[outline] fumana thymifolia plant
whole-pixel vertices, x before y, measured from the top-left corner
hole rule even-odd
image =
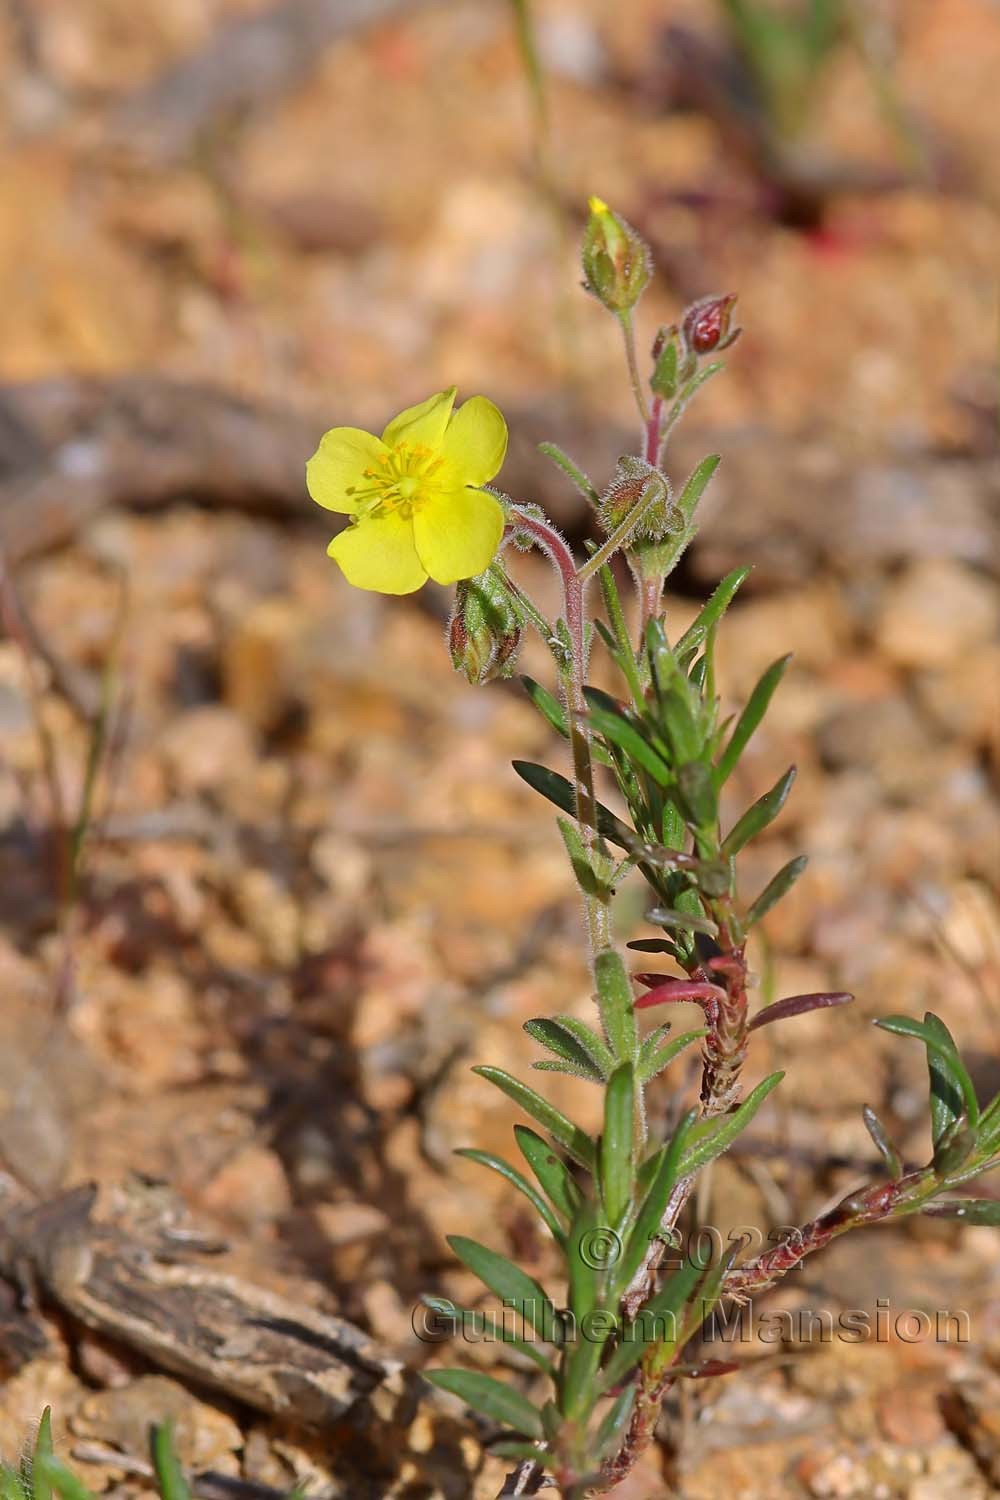
[[[518,1493],[531,1493],[547,1470],[570,1500],[615,1488],[651,1441],[664,1394],[680,1379],[709,1371],[687,1363],[684,1349],[722,1299],[744,1299],[766,1290],[806,1256],[849,1230],[924,1211],[977,1224],[1000,1224],[1000,1203],[949,1194],[1000,1162],[1000,1096],[982,1108],[951,1034],[937,1015],[888,1017],[877,1024],[925,1047],[928,1068],[931,1159],[919,1168],[907,1167],[872,1108],[864,1116],[880,1159],[870,1184],[740,1264],[738,1243],[726,1254],[664,1259],[702,1172],[738,1138],[784,1076],[779,1072],[745,1083],[753,1034],[763,1026],[851,999],[840,993],[797,995],[751,1011],[746,938],[800,876],[806,859],[795,857],[748,897],[740,880],[740,854],[778,817],[795,778],[792,767],[731,821],[720,816],[721,797],[783,676],[790,657],[774,660],[735,717],[723,717],[715,682],[716,635],[750,568],[740,566],[722,580],[688,628],[675,637],[664,614],[664,586],[695,533],[698,505],[721,459],[710,454],[677,486],[668,474],[671,436],[698,391],[724,367],[717,356],[737,339],[731,295],[703,299],[656,333],[645,371],[638,357],[633,318],[651,273],[647,247],[623,219],[594,198],[581,251],[586,289],[620,324],[641,439],[602,494],[560,448],[541,445],[594,513],[606,539],[580,560],[540,508],[488,487],[503,462],[508,429],[496,406],[479,396],[455,408],[452,388],[393,418],[379,438],[351,427],[328,431],[307,469],[315,501],[350,518],[328,549],[352,584],[402,594],[432,579],[457,586],[449,639],[453,662],[474,684],[512,674],[523,631],[536,629],[552,657],[552,684],[521,678],[529,699],[567,747],[566,771],[517,760],[516,773],[559,811],[558,826],[584,905],[597,1024],[567,1014],[528,1021],[526,1029],[548,1055],[536,1069],[570,1074],[603,1094],[603,1128],[592,1137],[527,1084],[488,1062],[477,1069],[534,1123],[514,1127],[521,1167],[475,1148],[463,1154],[502,1175],[530,1204],[564,1260],[559,1299],[502,1253],[458,1234],[450,1241],[457,1256],[504,1305],[498,1316],[428,1297],[433,1313],[455,1328],[486,1330],[518,1347],[538,1376],[515,1386],[470,1369],[435,1370],[427,1377],[509,1431],[493,1450],[521,1461]],[[701,1091],[665,1140],[648,1126],[645,1090],[682,1052],[701,1043]],[[611,910],[619,883],[633,870],[646,882],[649,922],[661,935],[627,944],[663,970],[631,973],[612,937]],[[559,614],[549,621],[515,575],[518,552],[535,547],[551,561],[562,591]],[[705,1024],[676,1038],[665,1023],[643,1038],[636,1012],[681,1001],[701,1006]],[[603,651],[618,680],[614,694],[588,683],[590,652]],[[616,789],[620,813],[604,805],[599,781]]]

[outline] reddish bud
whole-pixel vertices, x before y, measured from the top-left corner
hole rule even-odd
[[[732,311],[737,299],[736,293],[723,296],[705,298],[691,305],[684,314],[682,325],[683,336],[688,349],[700,356],[725,349],[733,343],[741,331],[739,327],[731,328]]]

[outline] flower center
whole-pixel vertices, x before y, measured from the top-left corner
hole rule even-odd
[[[394,514],[408,520],[418,507],[443,490],[438,474],[445,460],[426,445],[403,440],[378,458],[378,463],[363,470],[364,484],[349,487],[346,493],[357,501],[356,519],[381,517]]]

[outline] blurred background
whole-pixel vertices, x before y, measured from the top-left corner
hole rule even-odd
[[[450,1153],[469,1143],[506,1152],[513,1119],[468,1068],[482,1059],[523,1072],[535,1056],[523,1020],[589,1006],[575,897],[551,821],[507,763],[552,755],[544,724],[505,686],[473,690],[452,675],[443,642],[445,591],[393,601],[349,591],[323,552],[330,522],[305,497],[302,467],[326,426],[381,426],[401,407],[451,383],[499,403],[512,430],[503,488],[545,505],[578,544],[589,518],[536,443],[556,439],[603,485],[638,439],[614,324],[580,289],[577,247],[588,193],[608,199],[651,243],[660,275],[640,308],[641,345],[699,295],[737,290],[744,334],[677,437],[674,480],[709,450],[725,455],[698,540],[672,584],[668,622],[682,630],[717,577],[739,562],[756,564],[723,640],[723,692],[734,700],[789,646],[796,658],[733,799],[745,804],[794,759],[800,781],[746,887],[805,849],[812,863],[753,955],[763,997],[846,987],[857,1004],[763,1032],[755,1064],[790,1070],[743,1154],[720,1164],[705,1215],[720,1226],[799,1222],[864,1177],[873,1155],[859,1109],[876,1104],[912,1160],[926,1156],[921,1051],[871,1032],[875,1014],[935,1008],[964,1042],[984,1092],[1000,1086],[1000,937],[997,924],[998,471],[1000,8],[989,0],[328,0],[180,0],[156,9],[118,0],[2,0],[0,217],[0,982],[0,1166],[38,1198],[93,1177],[113,1214],[133,1173],[165,1182],[254,1282],[308,1288],[413,1364],[428,1358],[409,1321],[420,1290],[474,1296],[443,1235],[471,1233],[545,1274],[547,1253],[502,1183]],[[967,1309],[973,1342],[748,1345],[734,1355],[754,1367],[671,1405],[658,1449],[629,1482],[627,1497],[985,1496],[1000,1493],[998,1232],[923,1221],[839,1245],[775,1295],[778,1306]],[[504,1474],[467,1420],[435,1410],[388,1443],[317,1442],[179,1385],[186,1461],[280,1488],[306,1480],[329,1496],[494,1497]],[[27,1360],[4,1348],[0,1448],[9,1457],[48,1400],[64,1444],[128,1448],[165,1398],[127,1349],[106,1350],[68,1327]],[[143,1478],[108,1461],[86,1469],[90,1485],[141,1493]],[[558,1079],[552,1096],[588,1125],[595,1107],[584,1084]],[[680,1066],[657,1104],[664,1118],[694,1082]],[[625,892],[622,937],[642,932],[642,904]],[[485,1369],[510,1355],[494,1347],[462,1351]]]

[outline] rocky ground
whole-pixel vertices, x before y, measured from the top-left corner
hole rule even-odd
[[[803,234],[753,210],[747,176],[704,115],[671,113],[658,93],[655,39],[665,19],[694,24],[699,6],[630,0],[610,23],[597,0],[539,5],[565,225],[556,227],[531,171],[530,112],[503,5],[424,6],[333,44],[288,97],[213,135],[204,151],[158,162],[107,137],[122,100],[248,5],[188,1],[151,22],[121,0],[82,6],[51,0],[38,10],[34,64],[10,27],[0,281],[6,292],[3,379],[148,371],[204,381],[332,423],[382,421],[407,401],[453,381],[500,402],[514,435],[504,486],[522,498],[544,498],[578,536],[584,524],[532,445],[547,434],[579,450],[597,478],[610,475],[631,418],[612,332],[577,287],[570,248],[584,194],[598,190],[649,232],[665,267],[648,326],[707,290],[738,287],[746,333],[678,446],[678,473],[709,448],[726,455],[703,533],[670,598],[669,623],[683,629],[701,592],[737,561],[758,564],[722,644],[722,691],[734,702],[785,648],[796,658],[733,798],[745,802],[795,760],[798,786],[746,885],[804,849],[812,863],[754,953],[762,997],[849,988],[857,1003],[761,1033],[751,1066],[789,1071],[744,1150],[716,1170],[705,1214],[724,1229],[804,1220],[871,1167],[861,1105],[876,1104],[911,1160],[927,1154],[920,1050],[871,1029],[875,1015],[935,1008],[963,1040],[984,1094],[1000,1087],[1000,948],[996,905],[999,604],[996,558],[995,292],[1000,22],[977,0],[912,0],[904,18],[899,84],[950,165],[946,187],[833,198],[823,230]],[[509,769],[511,756],[552,756],[547,730],[512,688],[471,689],[453,675],[443,645],[444,596],[394,602],[347,591],[330,565],[306,497],[280,520],[184,494],[146,514],[95,507],[53,547],[0,530],[10,556],[0,659],[0,1164],[35,1195],[94,1178],[113,1217],[133,1173],[164,1181],[241,1277],[343,1314],[413,1367],[436,1356],[410,1325],[420,1291],[475,1295],[444,1242],[456,1230],[510,1250],[543,1275],[549,1253],[501,1183],[451,1153],[469,1143],[506,1152],[514,1117],[468,1069],[483,1060],[523,1073],[535,1056],[523,1020],[589,1004],[574,894],[551,819]],[[623,1500],[850,1496],[908,1500],[1000,1494],[1000,1235],[927,1220],[839,1243],[758,1311],[892,1307],[890,1335],[863,1342],[749,1338],[732,1356],[753,1369],[687,1388],[664,1417],[661,1448],[622,1487]],[[59,1443],[94,1489],[144,1494],[145,1425],[174,1412],[184,1463],[283,1489],[300,1482],[323,1495],[493,1500],[504,1476],[476,1424],[436,1397],[392,1433],[304,1435],[155,1369],[124,1347],[53,1319],[48,1350],[9,1371],[0,1399],[0,1452],[14,1457],[45,1402],[53,1405]],[[892,150],[858,67],[845,57],[822,104],[823,137],[839,152],[892,161]],[[65,879],[71,830],[84,804],[101,685],[109,703],[78,886]],[[906,1338],[910,1310],[967,1312],[970,1341]],[[587,1124],[595,1108],[584,1084],[553,1078],[552,1097]],[[641,901],[625,894],[621,936],[642,930]],[[462,1357],[492,1369],[508,1351],[466,1345]]]

